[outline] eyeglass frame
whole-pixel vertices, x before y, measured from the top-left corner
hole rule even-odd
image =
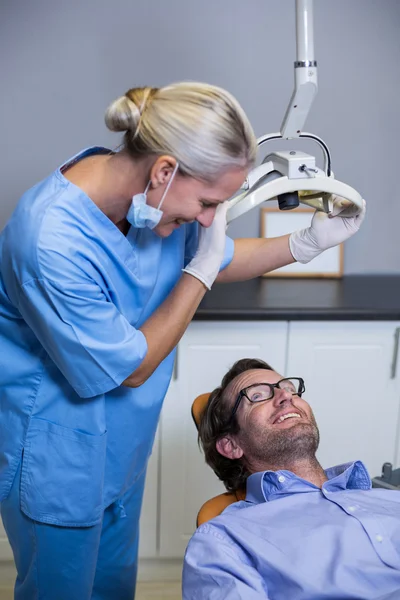
[[[245,396],[251,404],[255,404],[263,402],[266,402],[273,399],[275,392],[275,388],[280,389],[279,384],[283,381],[292,380],[294,379],[299,381],[299,391],[292,394],[301,397],[305,390],[305,386],[303,378],[299,377],[286,377],[279,380],[276,384],[263,382],[258,383],[254,383],[244,388],[240,391],[234,406],[231,413],[230,421],[232,421],[239,407],[241,401]],[[272,393],[271,397],[264,400],[254,401],[248,397],[247,392],[249,389],[259,385],[265,385],[269,387]]]

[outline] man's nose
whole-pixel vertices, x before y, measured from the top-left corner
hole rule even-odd
[[[291,402],[293,397],[293,394],[289,391],[285,389],[276,388],[274,389],[274,393],[273,402],[274,406],[278,407],[286,402]]]

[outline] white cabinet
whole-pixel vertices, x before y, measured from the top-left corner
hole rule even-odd
[[[396,329],[400,323],[390,322],[337,322],[291,322],[289,326],[288,361],[286,371],[287,376],[299,376],[304,377],[306,389],[304,396],[313,409],[320,431],[321,440],[318,457],[324,469],[333,465],[360,459],[366,464],[371,476],[380,475],[383,462],[397,463],[396,444],[399,428],[400,386],[399,367],[396,363]]]
[[[277,371],[283,371],[285,366],[288,326],[286,322],[205,322],[195,321],[189,327],[179,345],[177,360],[177,379],[172,382],[163,407],[161,430],[161,469],[160,542],[160,557],[181,557],[194,530],[197,512],[205,501],[226,490],[206,463],[198,447],[196,429],[191,416],[191,405],[199,394],[211,391],[220,384],[222,377],[235,361],[242,358],[259,358],[271,362]]]

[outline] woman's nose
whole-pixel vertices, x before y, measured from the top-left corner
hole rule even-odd
[[[204,227],[210,227],[213,221],[215,216],[216,208],[215,206],[211,207],[208,207],[203,209],[202,211],[196,219],[197,222]]]

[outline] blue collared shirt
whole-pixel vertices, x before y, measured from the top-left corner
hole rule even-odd
[[[371,481],[363,463],[358,461],[328,469],[326,473],[328,479],[321,489],[288,471],[266,471],[251,475],[248,480],[246,500],[231,505],[218,517],[199,527],[190,542],[185,557],[183,580],[183,600],[266,600],[357,600],[400,599],[400,492],[371,488]]]

